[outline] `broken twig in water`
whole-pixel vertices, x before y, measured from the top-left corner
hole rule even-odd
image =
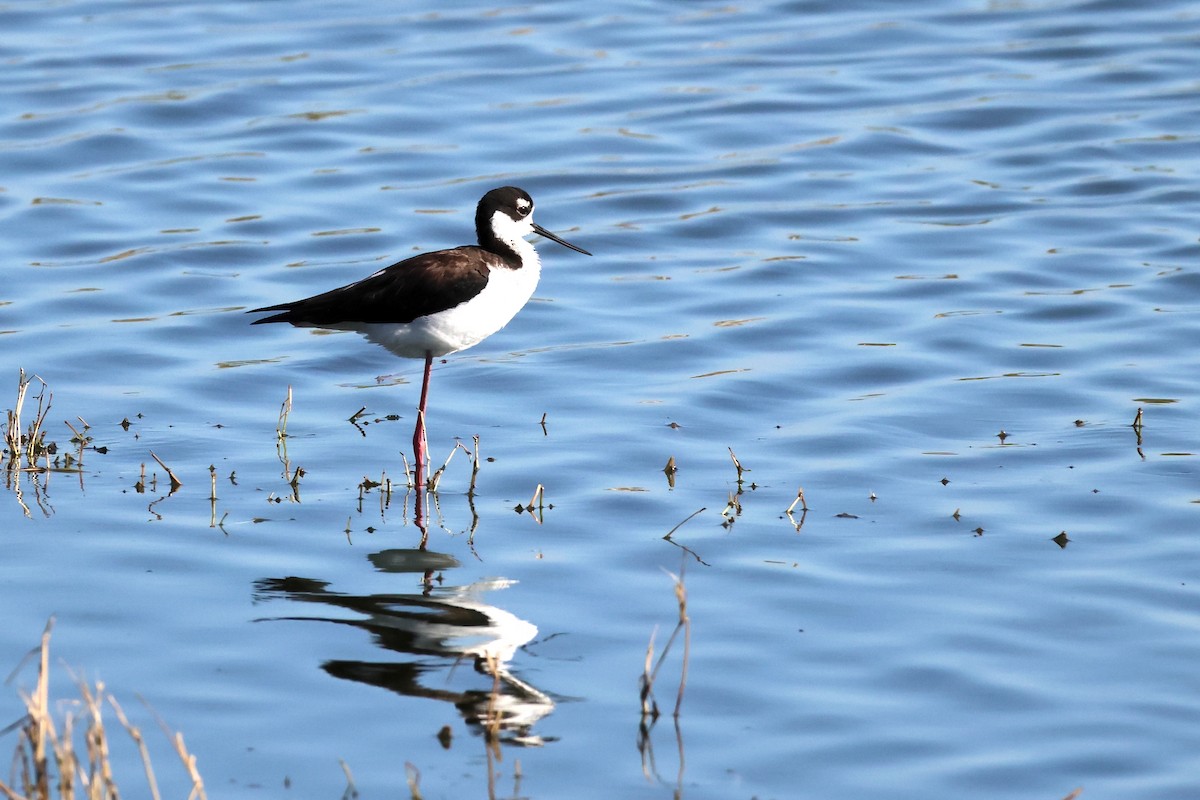
[[[691,514],[671,529],[667,534],[662,537],[663,539],[670,540],[673,534],[681,527],[699,514],[705,511],[706,507],[702,507]]]
[[[731,447],[727,447],[732,461],[737,471],[737,482],[739,486],[744,482],[743,473],[752,471],[742,466]]]
[[[544,495],[544,487],[540,482],[536,487],[534,494],[526,508],[531,512],[536,509],[540,511],[543,507]]]
[[[150,454],[155,461],[166,471],[171,484],[172,490],[176,489],[183,485],[182,483],[168,466],[151,450]]]
[[[802,511],[807,512],[808,510],[804,496],[803,488],[801,486],[798,490],[796,497],[786,511],[790,513],[794,510],[797,504],[801,504]]]

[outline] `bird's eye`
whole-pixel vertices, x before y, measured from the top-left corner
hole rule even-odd
[[[519,201],[516,205],[516,209],[519,215],[523,217],[528,215],[532,209],[530,203],[523,201]]]

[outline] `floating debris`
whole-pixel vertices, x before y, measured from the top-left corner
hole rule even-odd
[[[443,725],[436,735],[436,737],[443,748],[444,749],[449,750],[452,743],[453,733],[451,727],[448,725]]]

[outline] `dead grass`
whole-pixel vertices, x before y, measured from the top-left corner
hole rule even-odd
[[[117,800],[120,796],[110,757],[110,738],[103,714],[105,705],[111,706],[117,720],[136,745],[142,760],[149,798],[161,800],[149,752],[140,730],[130,722],[115,698],[108,694],[103,682],[90,683],[81,676],[71,673],[80,694],[77,699],[53,701],[60,713],[54,715],[49,689],[49,645],[53,622],[51,618],[42,634],[40,647],[29,654],[38,658],[38,676],[33,692],[20,692],[27,714],[4,732],[16,729],[18,738],[8,782],[0,781],[0,794],[9,800]],[[181,733],[170,731],[160,717],[158,721],[193,783],[189,799],[207,800],[204,785],[196,766],[196,757],[187,750]],[[7,682],[21,669],[19,665]]]
[[[656,631],[652,632],[647,649],[643,673],[639,680],[641,711],[643,722],[648,719],[652,722],[657,719],[660,713],[652,691],[659,672],[679,634],[683,633],[683,651],[681,663],[679,683],[672,717],[679,719],[687,680],[687,674],[690,657],[691,624],[687,609],[687,594],[681,566],[680,576],[668,573],[672,580],[678,607],[678,621],[656,663],[654,659],[654,641]]]
[[[678,622],[663,648],[658,660],[654,661],[655,635],[657,628],[651,635],[646,654],[643,673],[639,681],[639,697],[641,705],[641,718],[638,726],[637,747],[641,755],[643,774],[649,780],[659,780],[652,738],[652,733],[660,715],[653,691],[658,674],[679,634],[683,634],[683,652],[681,658],[680,674],[673,715],[675,740],[678,765],[676,779],[676,796],[681,797],[686,762],[681,723],[681,709],[686,686],[690,653],[691,624],[687,609],[687,594],[682,567],[679,576],[668,573],[672,579],[678,606]]]
[[[8,410],[4,435],[5,443],[5,453],[10,471],[19,472],[22,468],[22,460],[31,467],[48,454],[48,446],[45,441],[45,420],[52,404],[53,397],[44,381],[38,376],[27,376],[22,368],[19,373],[17,396],[13,409]],[[23,427],[22,417],[29,389],[35,380],[40,384],[40,390],[36,396],[37,406],[27,427]]]

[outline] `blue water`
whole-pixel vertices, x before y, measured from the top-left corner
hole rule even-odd
[[[0,4],[1,409],[14,407],[19,367],[44,380],[53,399],[45,430],[60,452],[51,472],[11,474],[0,504],[0,668],[15,667],[54,615],[54,658],[103,682],[147,733],[165,796],[183,796],[190,784],[138,695],[185,737],[212,797],[339,796],[351,776],[362,798],[405,796],[418,771],[422,797],[1064,798],[1193,798],[1200,790],[1198,438],[1200,96],[1196,90],[1200,8],[1194,3],[665,4],[568,2],[509,7],[404,4],[35,2]],[[596,254],[590,259],[541,241],[544,276],[533,301],[497,336],[434,367],[428,426],[435,467],[455,451],[432,503],[425,546],[403,483],[421,370],[352,334],[250,326],[244,311],[342,285],[414,252],[469,243],[477,198],[505,183],[529,190],[541,224]],[[691,628],[678,726],[671,717],[684,668],[683,638],[671,643],[653,690],[663,716],[640,732],[639,680],[652,636],[657,659],[679,616],[673,576],[682,576]],[[114,761],[127,797],[144,792],[137,750],[114,734]],[[0,725],[20,715],[16,688],[0,690]],[[275,431],[290,386],[293,404],[282,441]],[[90,437],[80,454],[65,420]],[[183,482],[175,492],[151,451]],[[74,692],[63,669],[55,693]]]

